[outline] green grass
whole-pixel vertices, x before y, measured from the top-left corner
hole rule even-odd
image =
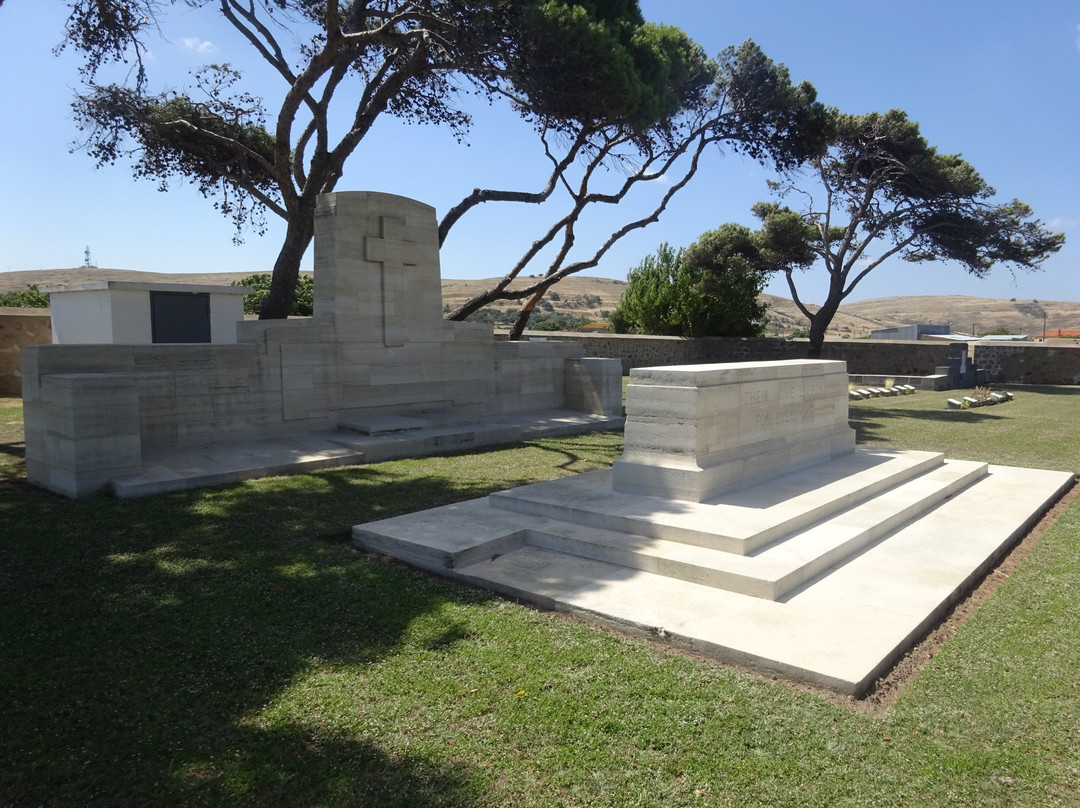
[[[948,398],[960,398],[966,391],[951,391],[944,393],[922,392],[907,396],[878,398],[850,403],[849,410],[852,425],[856,430],[858,443],[944,452],[950,458],[988,461],[997,464],[1071,471],[1080,471],[1080,431],[1076,428],[1080,407],[1080,387],[1046,386],[995,386],[994,391],[1010,390],[1015,399],[1007,403],[964,410],[948,410],[945,403]]]
[[[22,472],[24,464],[23,459],[24,455],[21,399],[0,398],[0,482],[12,479]]]
[[[19,407],[0,403],[0,567],[0,805],[421,806],[1080,805],[1080,585],[1080,506],[1075,502],[1004,585],[944,648],[884,717],[869,717],[816,696],[469,589],[352,549],[345,540],[352,524],[609,464],[621,450],[621,435],[602,434],[447,457],[387,463],[120,502],[106,496],[71,502],[17,482],[22,463]],[[946,454],[1051,468],[1080,469],[1074,425],[1080,413],[1074,388],[1016,389],[1016,402],[976,412],[945,412],[943,393],[853,404],[852,419],[865,443],[948,449]]]

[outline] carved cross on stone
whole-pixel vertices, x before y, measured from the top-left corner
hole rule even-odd
[[[381,288],[383,344],[388,347],[397,347],[405,344],[407,318],[409,313],[408,289],[409,285],[405,272],[408,267],[422,266],[430,257],[430,249],[428,245],[404,241],[405,220],[394,216],[380,216],[380,237],[369,236],[365,238],[365,260],[381,264]]]
[[[437,223],[434,208],[406,198],[373,192],[338,192],[321,196],[315,213],[315,317],[329,317],[339,338],[395,348],[414,342],[441,341],[444,337]]]

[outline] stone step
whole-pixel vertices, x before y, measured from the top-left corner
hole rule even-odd
[[[366,435],[380,435],[422,429],[429,426],[428,421],[416,417],[387,414],[380,414],[343,420],[338,424],[339,429]]]
[[[332,435],[315,433],[286,438],[231,442],[175,450],[167,455],[148,458],[139,474],[117,476],[109,482],[117,498],[130,498],[187,489],[195,487],[227,484],[255,478],[307,473],[327,468],[366,463],[367,459],[363,451],[341,445]]]
[[[843,564],[846,560],[910,521],[919,518],[948,498],[987,475],[987,464],[967,461],[947,461],[942,466],[797,532],[748,557],[682,542],[654,539],[555,521],[542,530],[529,530],[524,535],[526,545],[607,563],[770,600],[779,600],[829,569]]]
[[[431,571],[546,607],[574,613],[731,662],[858,696],[931,625],[1073,482],[1073,474],[991,466],[987,476],[957,492],[919,519],[912,520],[776,601],[528,545],[529,534],[563,531],[553,520],[492,508],[487,497],[358,526],[353,529],[356,545],[396,556]],[[573,531],[589,532],[587,527],[570,525]]]
[[[492,507],[645,538],[680,542],[741,555],[748,555],[780,539],[942,465],[945,459],[941,453],[913,452],[859,448],[855,452],[824,465],[792,473],[700,503],[616,492],[612,490],[610,470],[494,493],[490,498]]]
[[[416,456],[425,456],[484,446],[514,443],[521,440],[521,427],[516,424],[468,424],[431,427],[424,427],[408,430],[363,434],[353,431],[342,430],[335,434],[334,440],[341,445],[364,453],[369,463]]]
[[[373,416],[340,423],[341,429],[334,434],[334,440],[341,445],[365,454],[369,463],[408,457],[423,456],[480,447],[509,444],[536,439],[580,434],[601,430],[615,430],[621,428],[625,418],[557,409],[490,415],[481,419],[454,419],[438,413],[426,413],[424,420],[412,417],[389,419]]]

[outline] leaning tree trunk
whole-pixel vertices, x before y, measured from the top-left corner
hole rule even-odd
[[[521,309],[517,318],[508,335],[508,341],[517,341],[521,339],[524,330],[528,323],[532,313],[537,305],[544,296],[546,288],[535,293],[526,303]]]
[[[274,265],[270,288],[260,311],[259,319],[284,319],[289,315],[293,307],[301,262],[314,233],[314,205],[304,205],[289,218],[285,238]]]
[[[814,314],[810,321],[809,336],[809,344],[807,358],[812,359],[820,359],[822,354],[827,329],[832,320],[835,311],[835,307],[827,311],[824,306]]]

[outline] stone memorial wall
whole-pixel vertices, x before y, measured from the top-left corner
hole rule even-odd
[[[47,345],[26,347],[21,361],[29,480],[72,497],[95,491],[115,477],[137,472],[147,456],[172,448],[336,429],[345,420],[388,414],[436,413],[442,422],[506,413],[575,406],[599,413],[617,413],[621,409],[618,361],[583,359],[580,347],[556,342],[508,343],[495,341],[490,325],[443,321],[435,213],[432,207],[402,197],[368,192],[334,193],[320,198],[315,229],[315,316],[305,319],[239,322],[235,345]]]
[[[973,349],[976,360],[985,371],[987,382],[997,384],[1080,385],[1080,346],[1022,342],[994,343],[978,342]]]

